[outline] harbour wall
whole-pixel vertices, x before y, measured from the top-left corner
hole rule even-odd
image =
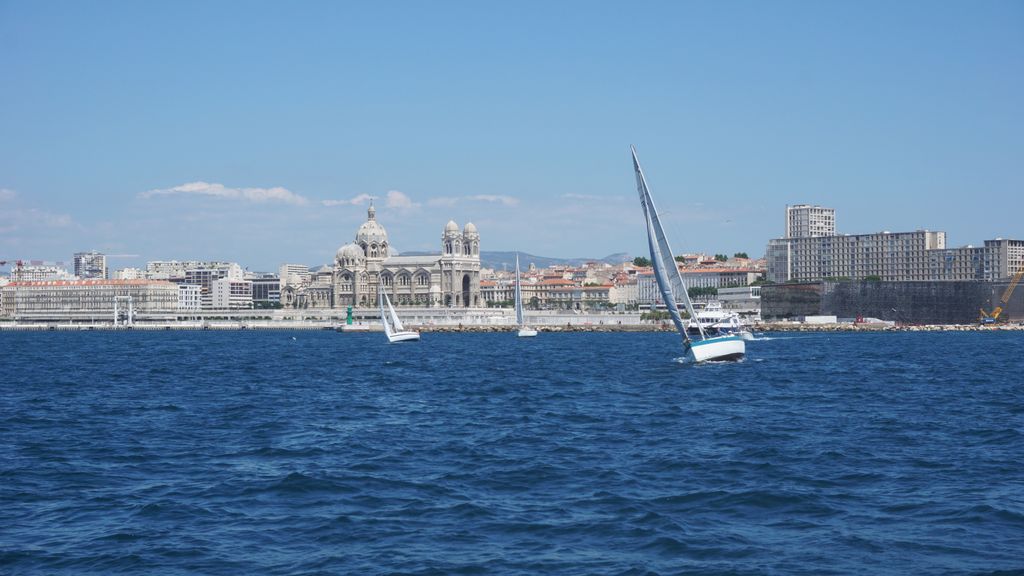
[[[764,320],[795,319],[803,316],[832,315],[842,318],[868,317],[908,324],[968,324],[978,322],[981,309],[991,312],[1009,286],[1009,282],[945,281],[901,282],[861,281],[819,282],[764,285],[761,290],[761,315]],[[1024,321],[1024,289],[1014,292],[1000,318],[1009,321]]]

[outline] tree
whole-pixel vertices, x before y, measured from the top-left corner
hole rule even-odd
[[[633,261],[633,265],[637,267],[649,267],[652,265],[650,260],[646,258],[641,256],[637,256]]]
[[[678,255],[674,257],[675,261],[680,262],[685,262],[686,258],[687,257],[680,255]]]
[[[729,259],[727,255],[723,254],[716,254],[714,258],[718,261],[725,262]]]
[[[692,298],[708,295],[706,296],[716,296],[718,292],[717,288],[713,287],[692,287],[687,289],[688,295]]]
[[[744,252],[738,252],[734,254],[734,258],[750,259],[749,258],[748,253]]]

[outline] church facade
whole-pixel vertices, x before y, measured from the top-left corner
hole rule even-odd
[[[441,255],[409,256],[396,255],[391,247],[385,229],[376,219],[375,209],[371,204],[367,213],[367,221],[360,226],[353,242],[341,246],[337,251],[332,269],[321,269],[306,286],[286,286],[281,292],[281,302],[285,308],[321,308],[374,307],[378,305],[378,288],[382,285],[394,306],[437,307],[476,307],[484,305],[480,292],[480,237],[475,226],[468,222],[461,232],[455,221],[448,221],[441,235]]]

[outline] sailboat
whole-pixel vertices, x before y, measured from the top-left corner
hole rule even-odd
[[[525,324],[522,299],[520,273],[519,258],[517,252],[516,257],[515,282],[515,291],[514,296],[516,319],[517,324],[519,328],[517,334],[518,337],[536,337],[537,331],[529,327]]]
[[[691,318],[696,318],[693,306],[669,245],[636,154],[635,148],[631,147],[638,191],[646,223],[650,253],[656,281],[663,300],[677,330],[683,338],[683,346],[687,359],[694,362],[740,360],[745,354],[745,342],[737,335],[728,335],[708,337],[699,321],[696,324],[699,330],[699,339],[691,339],[677,307],[676,293],[680,295]]]
[[[419,332],[406,330],[401,322],[384,289],[383,284],[379,285],[379,297],[380,313],[385,333],[390,343],[410,341],[417,341],[421,338]]]

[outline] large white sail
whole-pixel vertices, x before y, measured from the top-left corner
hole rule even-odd
[[[386,335],[390,338],[395,331],[392,325],[392,320],[393,316],[389,314],[390,302],[387,302],[387,308],[385,305],[387,298],[382,285],[379,286],[378,296],[381,320]]]
[[[691,318],[695,317],[693,307],[667,239],[636,154],[635,148],[631,148],[639,194],[646,221],[652,262],[657,283],[663,299],[675,325],[682,335],[688,339],[685,326],[676,306],[676,293],[680,295]],[[702,340],[705,336],[703,329],[698,325]]]
[[[390,301],[390,300],[385,292],[384,296],[390,316],[393,327],[396,332],[401,332],[406,331],[402,323]]]
[[[520,282],[520,269],[518,253],[516,255],[515,282],[514,299],[516,318],[517,323],[521,328],[524,324],[524,320],[521,291]]]

